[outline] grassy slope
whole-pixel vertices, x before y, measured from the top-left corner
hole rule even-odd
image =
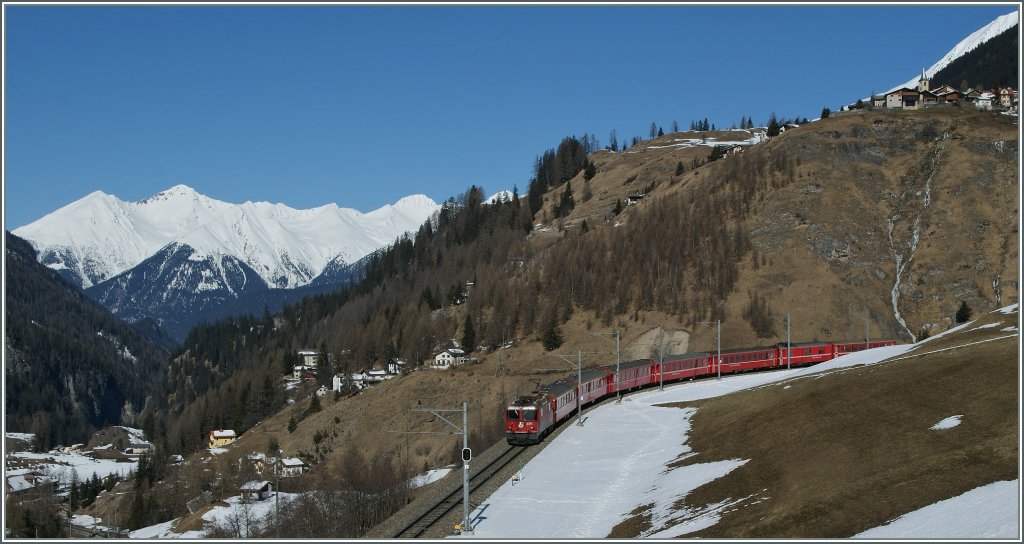
[[[695,490],[683,500],[689,508],[746,498],[723,514],[719,524],[687,536],[725,538],[843,538],[880,525],[903,514],[992,482],[1017,478],[1019,471],[1019,336],[916,357],[834,371],[821,376],[799,378],[689,405],[698,408],[692,422],[689,445],[698,453],[675,466],[738,458],[751,460],[733,473]],[[999,329],[1017,322],[1017,315],[988,314],[965,331],[922,345],[919,353],[1012,334]],[[635,536],[643,523],[642,514],[620,525],[611,536]],[[962,414],[962,424],[951,429],[938,431],[928,429],[943,418]],[[977,329],[977,325],[996,321],[1004,323],[996,328]]]

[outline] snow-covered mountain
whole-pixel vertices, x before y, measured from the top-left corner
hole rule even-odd
[[[351,263],[392,242],[403,233],[415,229],[440,206],[424,195],[413,195],[366,214],[332,204],[308,210],[297,210],[281,204],[258,203],[231,204],[209,198],[184,185],[177,185],[150,198],[136,202],[128,202],[98,191],[12,232],[33,244],[43,264],[60,272],[83,287],[90,287],[125,272],[174,244],[191,248],[189,261],[216,260],[226,256],[249,267],[270,287],[293,288],[308,284],[330,263]]]
[[[98,191],[12,232],[34,245],[41,263],[61,273],[118,316],[131,322],[151,318],[168,334],[181,341],[193,325],[237,312],[253,313],[267,307],[276,312],[286,301],[328,290],[358,275],[361,259],[417,228],[441,207],[425,195],[413,195],[365,214],[331,204],[304,211],[265,202],[233,204],[211,199],[181,184],[144,200],[130,203]]]
[[[1018,23],[1018,12],[1016,11],[999,17],[984,27],[971,34],[960,42],[938,61],[925,71],[925,76],[930,78],[958,58],[968,53],[989,40],[1001,34]],[[915,75],[912,79],[887,91],[887,93],[902,88],[916,88],[920,75]]]

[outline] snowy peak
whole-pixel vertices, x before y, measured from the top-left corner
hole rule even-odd
[[[393,241],[403,233],[415,229],[440,207],[425,195],[414,195],[366,214],[331,204],[307,210],[297,210],[282,204],[258,203],[232,204],[209,198],[186,185],[179,184],[143,200],[128,202],[97,191],[13,232],[31,242],[40,254],[40,261],[87,288],[131,269],[173,242],[193,248],[192,260],[230,255],[255,271],[270,286],[289,288],[305,285],[320,273],[328,263],[339,259],[351,263]]]
[[[996,19],[984,27],[971,34],[960,42],[937,62],[925,71],[925,76],[931,78],[936,74],[955,60],[968,53],[986,42],[1018,24],[1019,15],[1017,11],[1013,11]],[[886,92],[891,92],[901,88],[916,88],[920,75],[903,84],[895,87]]]

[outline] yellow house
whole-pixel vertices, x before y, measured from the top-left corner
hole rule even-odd
[[[209,434],[209,441],[208,448],[215,448],[220,447],[234,442],[237,438],[235,431],[231,430],[212,430]]]

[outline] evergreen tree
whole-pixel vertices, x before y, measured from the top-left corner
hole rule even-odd
[[[664,133],[661,127],[658,128],[657,136],[660,137],[664,136]]]
[[[584,179],[587,181],[591,180],[596,174],[596,167],[592,162],[588,160],[584,169]]]
[[[821,119],[824,119],[829,117],[831,112],[829,108],[828,107],[824,107],[821,112],[821,116],[820,114]]]
[[[673,133],[679,132],[679,126],[677,121],[673,120],[672,124],[671,129]]]
[[[685,167],[682,162],[683,161],[678,161],[676,166],[675,175],[678,176],[684,173],[685,171]]]
[[[779,136],[781,127],[778,121],[774,112],[770,115],[767,127],[767,136],[770,137]]]
[[[542,336],[542,342],[546,351],[551,351],[561,346],[564,341],[560,328],[557,323],[557,319],[553,316],[548,322],[548,324]]]
[[[618,142],[616,132],[614,129],[612,129],[609,136],[609,146],[612,151],[618,151]]]
[[[471,316],[469,313],[467,313],[464,324],[462,340],[462,345],[464,350],[467,354],[475,350],[476,342],[476,334]]]
[[[971,319],[973,312],[971,308],[968,305],[966,301],[962,301],[960,306],[956,313],[955,318],[957,324],[964,323]]]
[[[649,133],[649,139],[654,139],[656,136],[657,138],[658,128],[655,122],[652,122],[650,126]]]

